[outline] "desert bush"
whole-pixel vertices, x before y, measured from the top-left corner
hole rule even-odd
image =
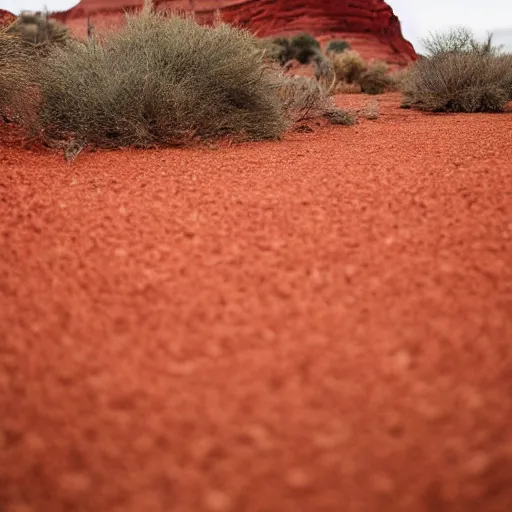
[[[311,61],[314,56],[320,52],[320,43],[310,34],[306,33],[302,33],[295,36],[291,39],[291,46],[294,58],[298,60],[302,64],[307,64]]]
[[[292,121],[296,122],[323,115],[325,112],[334,108],[333,102],[329,97],[329,91],[325,89],[321,83],[307,77],[299,76],[281,76],[280,81],[281,82],[279,94],[285,110]]]
[[[357,116],[350,112],[336,107],[336,108],[327,109],[323,115],[331,124],[335,125],[352,126],[357,123]]]
[[[380,109],[379,104],[377,100],[373,100],[367,104],[359,113],[360,116],[368,120],[375,120],[379,119],[380,115]]]
[[[505,88],[508,92],[509,100],[512,101],[512,55],[510,52],[505,54],[497,55],[496,58],[499,65],[506,69],[508,68],[511,72],[506,74],[503,83]]]
[[[24,120],[29,124],[36,107],[37,97],[37,90],[35,83],[39,62],[32,48],[22,39],[16,35],[10,34],[4,30],[0,30],[0,116],[5,120],[19,121]]]
[[[511,98],[512,80],[512,70],[509,59],[502,56],[480,51],[466,51],[454,52],[440,53],[416,62],[411,69],[403,85],[404,91],[404,106],[410,106],[429,111],[440,112],[502,112]]]
[[[475,52],[489,54],[496,54],[501,51],[501,47],[493,46],[493,35],[489,34],[484,42],[479,42],[475,35],[470,29],[461,26],[453,28],[444,32],[430,33],[428,37],[421,39],[420,43],[424,47],[426,57],[431,58],[441,54],[450,53],[471,53]]]
[[[7,33],[20,35],[24,40],[35,45],[43,45],[49,43],[58,44],[62,44],[67,42],[69,38],[69,33],[67,27],[63,24],[49,17],[47,13],[39,12],[23,12],[7,29]]]
[[[392,88],[392,80],[388,74],[389,70],[386,64],[382,62],[375,62],[369,66],[367,70],[363,72],[359,78],[359,82],[361,86],[361,91],[366,94],[375,95],[384,93]]]
[[[326,58],[322,53],[317,53],[313,58],[313,62],[315,66],[315,76],[316,80],[320,82],[324,88],[330,92],[332,92],[334,88],[336,81],[333,64],[330,59]]]
[[[360,78],[366,68],[366,64],[358,52],[352,51],[347,51],[343,53],[331,56],[331,59],[335,75],[338,82],[345,82],[351,84],[359,81]]]
[[[342,53],[347,50],[350,50],[351,48],[350,44],[347,41],[343,40],[331,40],[328,44],[326,48],[326,52],[329,53]]]
[[[46,64],[40,76],[41,107],[37,126],[49,140],[72,138],[82,143],[104,147],[170,145],[183,143],[193,138],[208,138],[231,134],[242,135],[250,139],[276,138],[286,129],[288,118],[280,96],[281,78],[273,69],[265,64],[262,52],[256,49],[254,39],[249,33],[224,24],[208,27],[199,26],[191,17],[166,16],[146,9],[139,16],[128,15],[123,28],[98,42],[93,40],[82,43],[72,41],[66,46],[53,48],[46,60]]]
[[[332,92],[335,94],[361,94],[361,88],[359,84],[355,83],[349,84],[345,82],[336,82]]]
[[[401,69],[390,72],[388,75],[391,83],[389,88],[394,91],[400,91],[404,89],[406,83],[409,78],[410,71],[410,67],[406,67]]]
[[[282,37],[266,37],[268,38],[257,39],[256,41],[257,47],[265,51],[265,57],[270,60],[277,62],[282,65],[286,64],[289,61],[294,58],[294,52],[289,39]]]

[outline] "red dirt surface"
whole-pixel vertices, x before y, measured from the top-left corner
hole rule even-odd
[[[381,118],[349,128],[324,126],[311,133],[291,132],[281,141],[192,149],[103,152],[80,155],[71,166],[54,153],[20,149],[11,128],[2,127],[0,162],[0,509],[4,512],[197,512],[380,512],[384,511],[501,512],[512,510],[512,169],[512,115],[430,115],[400,110],[397,96],[381,97]],[[368,101],[359,96],[339,97],[341,104],[357,107]]]

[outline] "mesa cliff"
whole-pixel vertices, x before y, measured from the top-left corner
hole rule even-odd
[[[212,21],[216,11],[220,12],[221,17],[224,21],[247,28],[259,36],[280,35],[288,35],[304,31],[310,32],[322,40],[334,38],[344,38],[366,58],[375,58],[382,59],[394,64],[405,64],[417,58],[416,53],[412,45],[403,37],[400,22],[390,6],[383,0],[156,0],[156,8],[163,10],[194,11],[201,22],[207,23]],[[88,19],[99,30],[114,28],[122,23],[124,12],[136,11],[141,8],[144,0],[82,0],[76,7],[66,12],[56,14],[57,18],[69,25],[73,33],[79,37],[85,37]]]

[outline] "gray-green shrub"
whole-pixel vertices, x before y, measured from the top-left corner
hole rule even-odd
[[[170,145],[183,143],[193,138],[207,138],[230,134],[243,135],[251,139],[276,138],[288,125],[280,94],[280,84],[277,73],[264,64],[263,52],[256,49],[253,37],[249,33],[224,24],[208,27],[199,26],[193,19],[174,16],[168,17],[145,9],[139,16],[127,15],[125,27],[98,42],[90,41],[83,43],[72,41],[63,48],[52,48],[40,77],[41,103],[37,128],[43,131],[48,139],[61,139],[71,137],[83,143],[104,147]]]
[[[457,29],[430,39],[430,44],[424,44],[428,51],[426,57],[416,62],[407,74],[403,84],[404,104],[424,110],[438,112],[502,112],[512,98],[512,69],[510,56],[501,54],[500,48],[492,46],[492,35],[483,44],[476,41],[471,32],[463,29]]]
[[[359,78],[359,83],[361,87],[361,91],[366,94],[374,95],[381,94],[391,89],[393,81],[389,74],[389,70],[386,64],[382,62],[375,62],[370,65],[367,70],[363,72]]]

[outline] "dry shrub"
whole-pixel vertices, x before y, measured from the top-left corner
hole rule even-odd
[[[358,82],[366,67],[365,62],[357,51],[347,51],[340,54],[335,54],[330,56],[336,78],[338,82],[345,82],[350,84]]]
[[[299,76],[288,76],[282,75],[279,95],[285,110],[292,121],[297,122],[323,115],[327,111],[333,109],[333,104],[329,96],[329,91],[324,88],[320,83],[307,77]]]
[[[331,124],[335,125],[352,126],[357,123],[357,116],[353,113],[336,107],[336,108],[327,109],[323,115]]]
[[[171,145],[184,143],[192,138],[208,138],[231,134],[253,139],[277,138],[287,126],[286,111],[280,98],[281,82],[277,73],[264,63],[263,52],[256,49],[254,39],[249,33],[224,24],[208,27],[199,26],[191,17],[165,16],[146,8],[138,16],[128,15],[125,26],[119,31],[104,38],[101,43],[90,41],[84,43],[72,42],[61,48],[52,48],[40,77],[41,101],[39,125],[48,140],[73,139],[83,145],[90,144],[103,147]]]
[[[375,120],[379,119],[380,115],[380,107],[378,102],[376,99],[371,101],[359,112],[360,116],[366,119],[371,120]]]
[[[425,56],[432,57],[447,53],[466,53],[477,52],[489,54],[498,54],[502,48],[493,45],[493,35],[489,34],[484,42],[478,41],[473,31],[467,27],[459,26],[443,32],[431,33],[420,41],[425,50]]]
[[[430,58],[426,58],[416,62],[411,69],[404,84],[404,104],[424,110],[436,112],[502,112],[512,96],[512,69],[509,58],[479,51],[470,52],[460,52],[440,53]]]
[[[35,82],[40,62],[33,50],[34,49],[19,37],[8,33],[4,30],[0,30],[0,116],[5,120],[25,122],[29,125],[33,120],[33,115],[35,111],[38,98],[37,89]]]
[[[293,37],[290,42],[293,55],[293,57],[302,64],[307,64],[314,58],[316,54],[320,53],[320,43],[310,34],[304,32]]]
[[[409,78],[410,72],[410,66],[405,68],[394,71],[389,74],[390,84],[390,89],[394,91],[400,91],[404,89],[406,83]]]
[[[327,44],[326,49],[326,53],[336,53],[334,54],[342,53],[347,50],[351,50],[351,46],[347,41],[339,39],[335,39],[337,40],[332,40]]]
[[[46,12],[35,12],[25,11],[7,29],[8,33],[18,35],[28,42],[37,46],[48,44],[63,44],[67,42],[69,38],[69,32],[66,26],[56,20],[50,18]]]
[[[374,95],[381,94],[391,89],[392,87],[392,81],[388,73],[389,69],[385,63],[381,62],[376,62],[371,64],[367,70],[362,73],[359,79],[359,84],[360,82],[362,92],[367,94]]]
[[[256,46],[264,51],[265,58],[271,61],[277,62],[283,66],[293,58],[293,51],[289,39],[282,37],[265,37],[267,38],[256,39]]]

